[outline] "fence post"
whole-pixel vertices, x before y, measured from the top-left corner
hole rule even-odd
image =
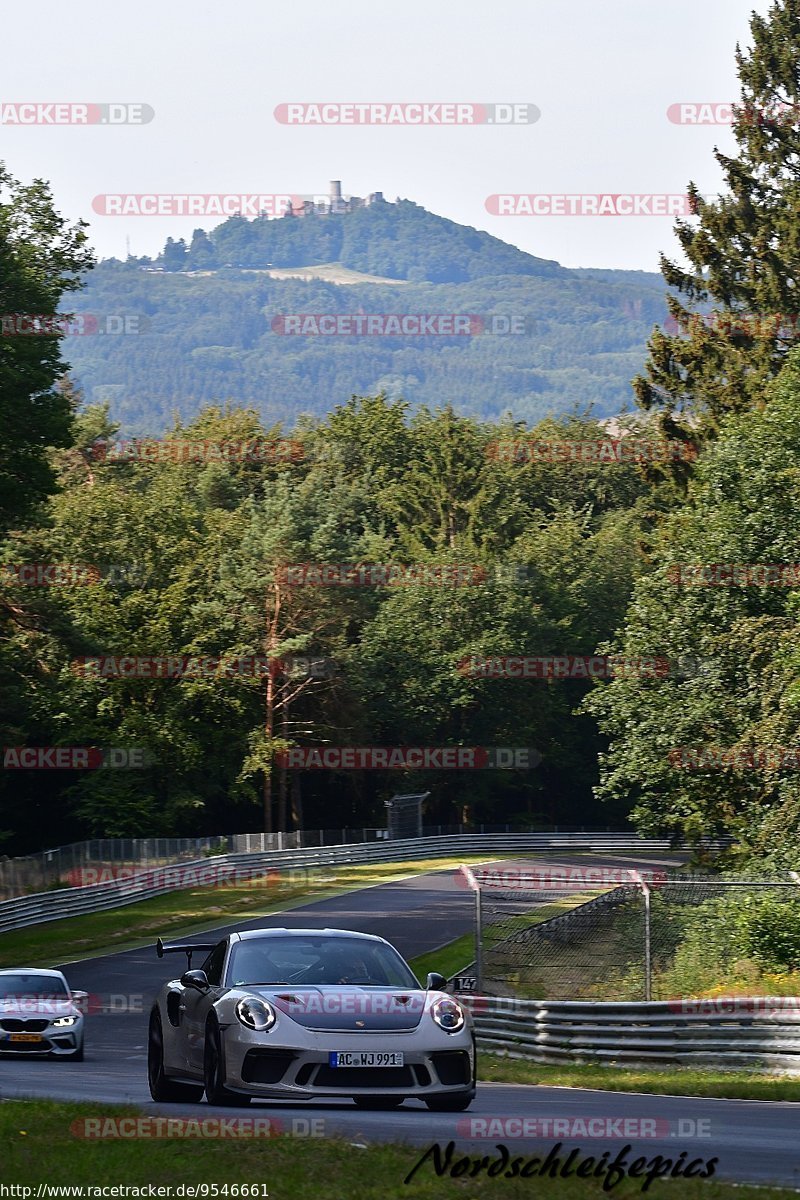
[[[650,1002],[652,998],[651,994],[652,976],[651,943],[651,921],[650,888],[644,883],[645,919],[645,1001]]]
[[[475,890],[475,991],[479,996],[482,991],[482,898],[480,885]]]
[[[650,900],[651,890],[641,873],[631,869],[630,874],[642,891],[644,900],[644,950],[645,982],[645,1002],[651,1002],[652,968],[651,945],[651,909]]]

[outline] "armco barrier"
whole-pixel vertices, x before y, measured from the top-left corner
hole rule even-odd
[[[583,1062],[624,1067],[645,1065],[710,1066],[727,1069],[765,1068],[788,1074],[800,1074],[800,1000],[792,997],[662,1001],[630,1003],[516,1000],[493,997],[460,996],[474,1012],[479,1048],[540,1063],[572,1063]]]
[[[525,853],[540,851],[631,852],[651,853],[668,851],[672,847],[668,839],[643,839],[629,833],[512,834],[467,834],[365,843],[251,854],[227,854],[144,871],[138,876],[98,883],[83,887],[57,889],[0,902],[0,933],[27,926],[122,906],[186,887],[187,872],[197,869],[198,884],[222,881],[226,873],[232,879],[237,872],[273,871],[434,858]]]

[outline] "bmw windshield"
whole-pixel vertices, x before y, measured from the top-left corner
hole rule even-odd
[[[16,973],[7,975],[0,975],[0,1000],[9,999],[68,999],[68,993],[63,981],[57,977],[31,973]]]

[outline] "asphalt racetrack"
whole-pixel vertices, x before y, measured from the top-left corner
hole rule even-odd
[[[359,1111],[348,1099],[324,1104],[254,1102],[244,1109],[152,1104],[146,1080],[146,1043],[149,1009],[161,984],[185,968],[183,956],[159,960],[153,946],[61,965],[72,988],[86,990],[102,1009],[87,1018],[85,1062],[0,1058],[0,1098],[11,1099],[30,1097],[135,1104],[149,1115],[208,1116],[265,1115],[288,1133],[316,1120],[316,1130],[357,1143],[376,1141],[406,1142],[421,1148],[454,1140],[461,1153],[497,1155],[496,1143],[506,1144],[512,1156],[546,1152],[559,1139],[540,1124],[531,1132],[530,1119],[653,1118],[656,1136],[625,1138],[624,1134],[564,1139],[564,1153],[579,1145],[584,1154],[615,1153],[630,1140],[632,1157],[662,1155],[675,1159],[682,1150],[691,1158],[718,1158],[717,1177],[746,1182],[772,1182],[800,1188],[800,1116],[796,1104],[612,1093],[566,1088],[479,1084],[477,1097],[467,1114],[439,1114],[412,1100],[390,1113]],[[472,894],[456,884],[454,870],[423,875],[319,901],[279,914],[215,928],[216,935],[228,929],[271,927],[345,928],[383,935],[409,959],[470,931],[473,911]],[[546,856],[547,866],[659,867],[667,863],[657,857],[559,855]],[[203,933],[186,940],[214,941],[214,934]],[[531,867],[532,858],[504,866]]]

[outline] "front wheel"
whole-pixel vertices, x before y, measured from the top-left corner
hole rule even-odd
[[[231,1091],[224,1085],[224,1072],[220,1031],[216,1021],[212,1019],[207,1026],[204,1056],[204,1074],[206,1098],[209,1104],[224,1106],[245,1106],[249,1104],[251,1097]]]
[[[199,1102],[203,1093],[202,1086],[178,1083],[165,1076],[164,1071],[163,1046],[163,1033],[159,1012],[154,1008],[150,1018],[148,1044],[148,1080],[151,1096],[156,1102],[175,1103],[186,1103]]]

